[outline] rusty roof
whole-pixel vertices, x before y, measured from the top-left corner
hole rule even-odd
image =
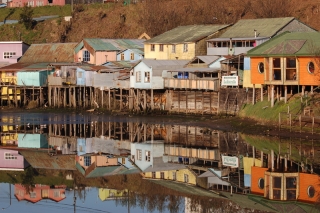
[[[35,151],[23,150],[24,151],[20,151],[20,153],[27,161],[33,168],[51,169],[70,170],[76,170],[76,164],[75,155],[55,155],[51,156],[48,152],[40,151],[39,150]]]
[[[44,44],[32,44],[25,53],[22,57],[19,62],[25,63],[28,62],[38,63],[43,62],[74,62],[74,47],[78,44],[76,43],[46,43]]]
[[[20,63],[11,64],[7,66],[2,67],[1,66],[0,71],[13,71],[23,69],[26,67],[27,67],[33,64],[34,63],[22,63],[18,62]]]

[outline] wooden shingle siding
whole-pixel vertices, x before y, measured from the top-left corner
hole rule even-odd
[[[251,193],[254,194],[260,195],[264,195],[264,189],[260,189],[258,186],[258,182],[260,178],[265,178],[265,171],[266,171],[269,169],[267,168],[256,167],[252,166],[251,169]],[[266,183],[266,181],[264,182]],[[266,184],[265,185],[266,188]]]
[[[320,84],[320,77],[318,63],[319,65],[320,58],[303,57],[299,57],[298,59],[299,69],[298,76],[299,84],[302,85],[311,85],[315,86]],[[308,63],[312,61],[314,63],[315,67],[315,72],[314,74],[310,74],[308,71]]]
[[[251,58],[251,66],[250,64],[251,70],[251,83],[254,84],[264,84],[264,74],[260,73],[258,70],[258,65],[260,62],[264,63],[264,58],[260,57],[262,58]],[[265,71],[266,73],[266,68]]]
[[[299,176],[300,181],[299,182],[299,192],[298,200],[306,202],[314,202],[318,201],[319,197],[320,189],[320,180],[318,175],[312,174],[300,173]],[[313,198],[310,198],[308,195],[308,188],[309,186],[313,186],[315,190],[315,194]]]

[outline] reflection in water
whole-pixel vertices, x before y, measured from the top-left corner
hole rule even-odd
[[[136,118],[110,117],[98,117],[94,115],[36,114],[17,114],[16,116],[1,116],[1,144],[0,155],[4,158],[0,163],[2,182],[14,183],[14,194],[17,200],[41,204],[45,198],[55,202],[66,202],[74,208],[92,196],[106,202],[113,199],[115,208],[119,205],[126,208],[128,212],[134,209],[163,212],[233,212],[240,209],[244,211],[254,209],[264,211],[274,211],[276,204],[271,200],[292,200],[304,202],[317,202],[320,189],[318,174],[318,141],[286,138],[275,138],[242,134],[235,132],[225,132],[201,126],[176,124],[173,120],[162,120],[157,123],[145,123]],[[93,210],[96,201],[90,201]]]

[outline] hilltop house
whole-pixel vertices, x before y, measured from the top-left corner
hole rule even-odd
[[[143,45],[144,39],[92,39],[86,38],[81,41],[74,49],[75,54],[74,59],[75,62],[85,62],[90,64],[99,65],[103,64],[109,61],[115,61],[118,59],[122,60],[122,53],[123,53],[123,60],[127,60],[125,56],[129,54],[131,60],[131,57],[135,60],[139,58],[141,54],[140,54],[143,49]],[[132,50],[130,51],[124,52],[126,50]],[[134,53],[132,57],[131,53]],[[119,52],[121,54],[118,56]]]
[[[291,94],[301,91],[303,95],[307,91],[312,93],[314,87],[320,85],[319,60],[320,57],[318,51],[320,47],[319,36],[320,38],[320,33],[316,32],[298,32],[292,33],[286,32],[253,49],[247,53],[250,58],[251,56],[251,82],[253,85],[260,84],[268,86],[268,97],[271,98],[271,107],[274,103],[275,97],[279,100],[283,99],[286,102],[288,98],[288,91]]]
[[[11,0],[9,1],[8,2],[8,7],[24,7],[22,6],[26,5],[30,7],[47,6],[57,5],[61,6],[65,5],[65,0],[36,0],[38,1],[32,0],[33,1],[27,0]]]
[[[146,59],[166,59],[164,60],[185,59],[190,60],[196,56],[201,55],[207,55],[206,39],[207,40],[211,38],[217,37],[230,25],[190,25],[186,26],[180,26],[164,33],[148,40],[144,42],[144,51]]]
[[[317,31],[312,28],[301,22],[293,17],[286,17],[282,18],[274,18],[252,19],[242,19],[226,30],[222,35],[217,38],[209,39],[207,42],[207,55],[227,55],[236,56],[240,54],[246,54],[250,50],[255,47],[280,34],[287,31],[294,32],[313,32]],[[237,70],[244,70],[243,79],[243,87],[252,87],[252,84],[250,84],[250,58],[244,57],[237,64],[241,65]],[[261,87],[261,85],[255,85],[257,89],[257,87]],[[228,71],[226,68],[221,71]]]

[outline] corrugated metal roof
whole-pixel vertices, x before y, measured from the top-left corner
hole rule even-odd
[[[204,62],[204,63],[208,65],[220,58],[220,56],[208,55],[204,56],[197,56],[193,59],[191,60],[189,64],[192,64],[193,62],[197,62],[198,58],[199,59]]]
[[[313,48],[320,48],[320,32],[295,32],[291,33],[287,32],[275,37],[251,50],[246,54],[249,56],[312,56],[317,53],[313,52]]]
[[[165,70],[171,70],[181,68],[185,66],[189,61],[187,60],[160,60],[148,59],[144,59],[140,61],[146,64],[147,66],[151,68],[152,66],[153,75],[156,76],[161,76],[164,69]]]
[[[144,42],[146,43],[150,43],[171,44],[187,42],[194,42],[200,40],[209,36],[224,28],[228,27],[230,25],[189,25],[187,26],[180,26],[164,33],[146,41]]]
[[[22,57],[19,62],[23,63],[30,62],[36,63],[45,62],[74,62],[74,49],[77,44],[78,43],[47,43],[45,44],[32,44],[25,53]]]
[[[220,36],[220,38],[242,38],[251,37],[251,38],[255,37],[255,31],[253,30],[256,30],[257,36],[262,37],[271,37],[275,35],[276,33],[293,20],[296,18],[292,17],[285,17],[283,18],[274,18],[252,19],[241,19]]]
[[[49,152],[38,151],[40,150],[34,151],[29,151],[23,150],[25,151],[20,151],[20,153],[27,161],[33,168],[51,169],[70,170],[76,170],[76,166],[75,155],[57,155],[51,156],[47,153]]]
[[[131,49],[134,51],[138,51],[136,52],[143,55],[143,51],[141,51],[144,47],[143,43],[146,39],[108,39],[90,38],[86,38],[76,46],[75,51],[76,53],[80,51],[80,50],[84,45],[88,45],[95,51],[122,51],[127,49]],[[86,47],[90,52],[90,48]]]
[[[18,62],[20,63],[11,64],[7,66],[2,67],[1,66],[0,71],[7,71],[18,70],[23,69],[28,66],[32,65],[34,63],[24,63]]]

